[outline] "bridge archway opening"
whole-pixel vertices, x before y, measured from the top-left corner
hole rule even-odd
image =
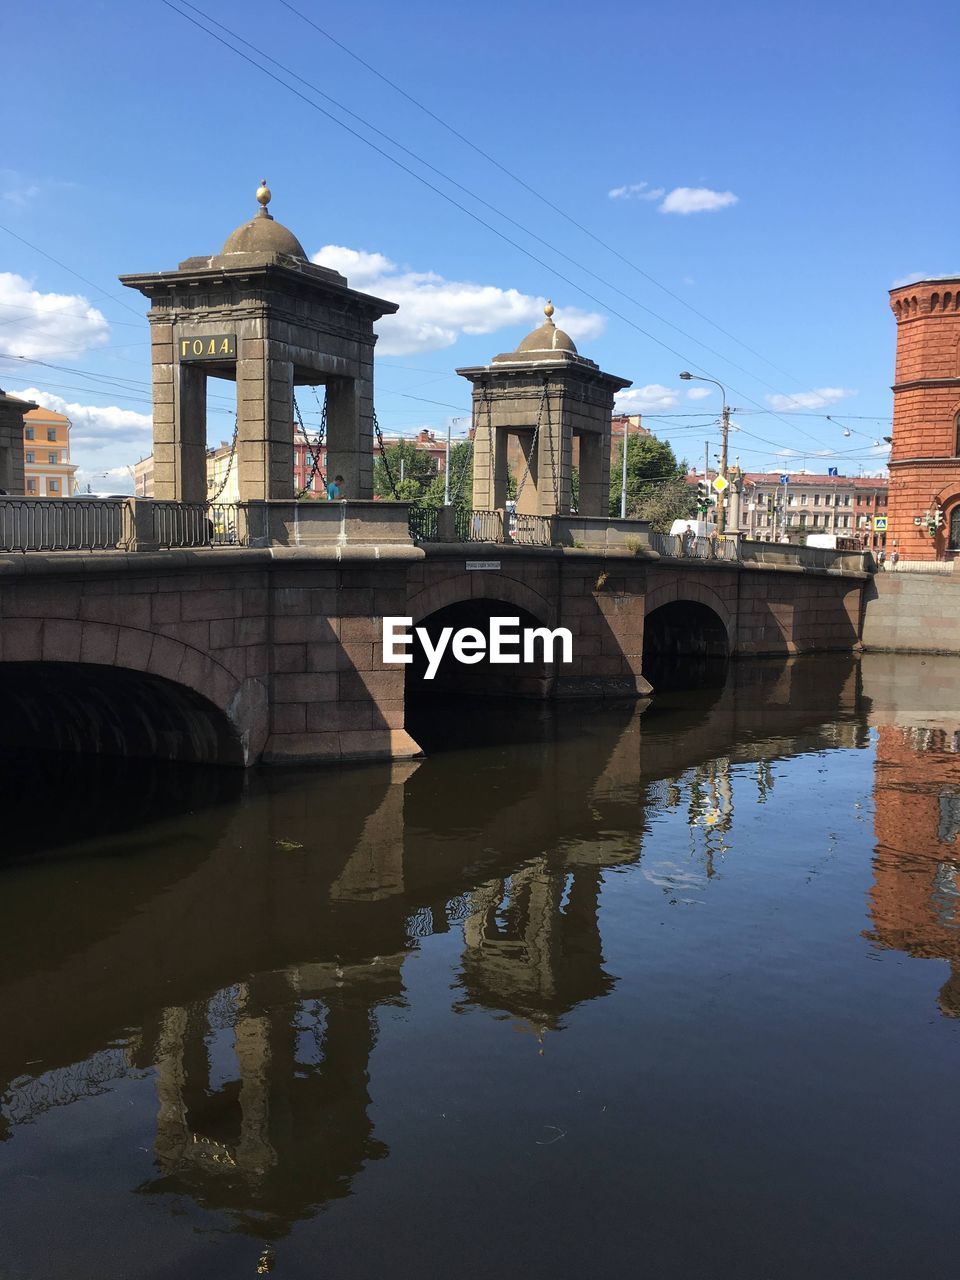
[[[437,646],[445,629],[452,629],[453,635],[465,628],[472,628],[488,639],[488,649],[482,660],[469,664],[461,663],[453,653],[452,637],[432,679],[427,679],[428,657],[426,648],[417,637],[409,649],[414,661],[405,668],[405,701],[408,729],[426,750],[455,741],[459,744],[485,739],[494,726],[500,735],[517,699],[542,703],[550,694],[557,666],[544,660],[542,642],[536,641],[534,661],[523,661],[523,644],[512,650],[522,659],[516,663],[492,663],[489,654],[490,621],[495,617],[520,620],[509,628],[513,632],[544,626],[540,619],[524,608],[495,599],[474,598],[446,606],[415,622],[414,626],[426,629],[430,645]],[[482,699],[488,703],[481,714],[477,714],[477,702]]]
[[[729,656],[729,640],[725,624],[717,612],[706,605],[695,601],[677,600],[653,609],[644,620],[643,673],[656,690],[709,685],[723,681]]]
[[[0,754],[73,753],[243,767],[242,741],[225,713],[194,690],[153,674],[109,666],[78,663],[30,662],[0,664]]]

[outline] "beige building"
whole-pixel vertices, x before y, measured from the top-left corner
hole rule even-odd
[[[782,539],[783,535],[791,542],[802,542],[809,534],[826,534],[855,540],[864,548],[878,550],[886,544],[887,477],[851,477],[792,473],[786,486],[779,484],[779,475],[766,473],[746,473],[743,478],[743,492],[741,504],[741,525],[746,537],[766,541]]]
[[[70,461],[70,421],[65,415],[43,408],[36,408],[24,415],[23,441],[24,453],[24,491],[27,496],[72,497],[76,490],[75,479],[76,468]]]

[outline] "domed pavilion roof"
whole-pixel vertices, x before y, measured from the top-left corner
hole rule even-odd
[[[517,347],[517,353],[550,352],[564,351],[576,355],[578,350],[569,335],[557,328],[552,318],[555,310],[552,302],[548,300],[544,308],[545,322],[525,337]]]
[[[300,242],[290,230],[275,220],[265,208],[271,199],[271,193],[264,179],[256,194],[260,208],[254,217],[234,230],[227,239],[222,250],[222,256],[243,253],[268,254],[280,254],[306,261],[307,256]]]

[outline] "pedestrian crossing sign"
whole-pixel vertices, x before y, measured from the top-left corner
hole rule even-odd
[[[885,515],[876,515],[873,520],[874,530],[878,532],[886,532],[888,525],[888,517]]]

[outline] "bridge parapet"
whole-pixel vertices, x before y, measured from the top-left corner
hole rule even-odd
[[[407,503],[362,501],[327,502],[274,500],[233,503],[192,503],[141,498],[65,499],[2,497],[0,501],[0,552],[117,551],[147,552],[208,547],[333,546],[348,544],[366,546],[386,544],[411,545]]]

